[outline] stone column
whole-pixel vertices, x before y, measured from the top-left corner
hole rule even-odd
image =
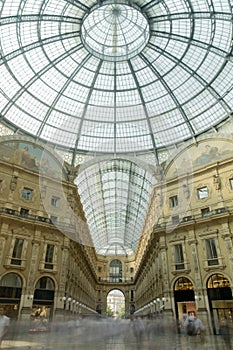
[[[37,273],[39,261],[38,261],[40,242],[40,232],[38,231],[39,232],[35,232],[35,236],[31,244],[32,244],[31,255],[29,259],[30,263],[28,263],[27,280],[25,289],[24,289],[21,297],[20,314],[21,319],[23,319],[28,320],[31,314],[32,310],[34,291],[35,277],[36,271]]]
[[[65,295],[66,290],[65,289],[67,274],[67,266],[69,251],[69,239],[65,237],[64,238],[63,244],[61,247],[61,260],[59,264],[58,265],[59,277],[58,284],[59,288],[55,296],[54,305],[54,317],[57,319],[63,319],[65,314],[66,302],[63,298],[66,296],[68,299],[69,295]]]

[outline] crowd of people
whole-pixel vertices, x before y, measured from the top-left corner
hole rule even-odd
[[[129,342],[130,344],[134,344],[134,348],[142,350],[145,343],[155,344],[155,350],[161,339],[168,340],[176,339],[179,334],[187,339],[187,344],[198,344],[201,349],[206,343],[205,337],[208,326],[203,324],[202,320],[198,318],[195,311],[190,311],[179,329],[177,322],[169,320],[162,314],[154,318],[148,317],[143,318],[134,316],[130,319],[120,319],[116,320],[109,318],[70,317],[51,322],[48,321],[47,307],[39,307],[33,311],[31,318],[31,324],[26,331],[34,333],[44,331],[49,332],[48,337],[55,338],[60,336],[72,339],[78,338],[80,343],[108,342],[112,339],[121,339],[125,342]],[[218,332],[224,344],[224,350],[232,350],[231,339],[231,325],[229,326],[226,316],[220,320]],[[11,322],[10,318],[4,315],[4,309],[0,307],[0,348],[2,340],[6,338]],[[196,349],[195,345],[191,348]]]

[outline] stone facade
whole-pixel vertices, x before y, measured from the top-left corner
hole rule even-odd
[[[232,317],[232,286],[233,266],[232,231],[233,227],[232,212],[233,177],[232,164],[233,141],[229,138],[203,139],[197,144],[192,144],[177,150],[159,171],[161,176],[154,187],[142,233],[135,256],[101,256],[96,254],[76,186],[74,182],[75,176],[71,166],[61,162],[49,148],[43,148],[41,144],[33,143],[30,138],[12,136],[3,138],[0,143],[0,194],[0,302],[11,317],[28,318],[37,307],[46,306],[50,318],[72,317],[80,315],[105,316],[106,312],[108,292],[117,288],[123,292],[125,299],[126,318],[135,314],[145,317],[165,317],[177,321],[181,326],[188,312],[192,309],[196,311],[211,332],[218,334],[220,317],[226,313],[228,317]]]
[[[225,315],[232,319],[232,290],[233,286],[232,273],[232,230],[233,222],[232,218],[233,206],[232,197],[233,193],[232,180],[233,176],[232,143],[231,139],[211,139],[204,140],[198,145],[193,145],[180,151],[173,159],[164,166],[164,176],[162,182],[155,185],[142,236],[137,252],[135,264],[136,268],[135,285],[136,295],[135,299],[136,307],[136,314],[153,317],[163,314],[178,320],[181,325],[190,308],[196,311],[210,330],[217,334],[219,327],[219,318]],[[158,192],[161,199],[158,211]]]

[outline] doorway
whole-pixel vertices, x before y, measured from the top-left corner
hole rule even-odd
[[[118,290],[119,289],[114,289],[109,292],[107,296],[107,308],[106,313],[107,317],[111,317],[115,319],[122,318],[126,317],[125,316],[125,297],[122,291]]]
[[[185,320],[188,314],[188,312],[192,311],[196,312],[195,294],[194,293],[193,283],[187,278],[183,277],[181,277],[175,282],[174,289],[175,313],[176,313],[177,326],[178,332],[181,332]]]

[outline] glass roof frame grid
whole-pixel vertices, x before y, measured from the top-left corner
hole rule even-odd
[[[135,242],[140,232],[142,220],[145,216],[146,204],[149,198],[152,188],[152,182],[153,176],[145,169],[141,168],[133,162],[123,158],[113,159],[101,162],[96,161],[96,166],[94,165],[81,171],[77,178],[78,186],[81,190],[80,194],[84,209],[88,213],[89,219],[89,223],[93,232],[93,240],[99,244],[95,244],[98,252],[102,245],[111,247],[115,244],[117,247],[119,242],[129,249],[133,248],[132,237]],[[122,215],[119,211],[120,207],[123,211]],[[104,211],[100,210],[103,205]],[[107,180],[110,176],[111,182]],[[82,183],[86,186],[84,190]],[[122,179],[124,183],[122,188]]]
[[[179,0],[175,3],[171,0],[137,0],[133,1],[123,0],[92,0],[87,4],[83,1],[67,0],[62,3],[57,0],[22,0],[3,0],[1,4],[0,20],[2,33],[1,46],[0,72],[3,83],[0,91],[2,95],[1,122],[16,132],[33,136],[70,155],[69,158],[73,165],[80,163],[79,156],[88,159],[107,154],[111,156],[134,154],[141,156],[153,153],[153,161],[159,163],[159,155],[167,149],[196,137],[213,127],[217,130],[220,125],[231,116],[233,105],[231,100],[230,69],[233,63],[232,52],[232,3],[228,0]],[[83,21],[91,11],[97,11],[101,6],[115,3],[130,6],[142,13],[148,20],[150,31],[149,43],[134,57],[122,61],[106,62],[91,55],[84,46],[80,36]],[[147,195],[141,188],[142,202],[136,208],[138,186],[132,183],[132,189],[128,183],[128,198],[135,195],[136,200],[129,209],[135,222],[135,215],[141,217]],[[115,228],[120,224],[123,217],[125,222],[125,242],[130,233],[130,225],[127,226],[127,213],[120,215],[117,203],[113,201]],[[119,34],[124,35],[124,24],[119,22]],[[51,85],[60,78],[61,84],[56,89]],[[36,88],[41,87],[46,92],[36,94]],[[96,212],[98,225],[102,225],[102,220]],[[178,75],[184,73],[180,83],[176,81]],[[116,175],[115,187],[121,186]],[[56,73],[50,82],[49,77],[56,69]],[[26,78],[22,79],[21,63]],[[106,203],[106,209],[109,214],[109,199]],[[224,76],[227,77],[228,83],[224,85]],[[123,176],[121,192],[125,185]],[[193,64],[192,53],[197,62]],[[119,43],[126,42],[119,37]],[[96,196],[92,205],[96,206]],[[80,63],[80,69],[75,65]],[[126,200],[122,197],[122,204]],[[70,139],[66,140],[68,134]]]
[[[132,74],[137,87],[140,98],[141,99],[144,112],[148,126],[152,143],[155,156],[155,160],[158,165],[158,159],[156,143],[153,133],[153,132],[150,120],[147,109],[146,108],[145,100],[144,99],[142,93],[140,89],[138,80],[134,70],[132,64],[130,60],[128,60],[128,63]]]
[[[203,90],[206,88],[215,98],[218,97],[217,101],[221,104],[222,104],[223,108],[228,112],[231,110],[230,106],[227,105],[225,101],[223,101],[221,97],[217,92],[217,91],[212,88],[210,84],[206,81],[195,71],[190,67],[186,64],[176,58],[176,57],[166,53],[165,51],[161,50],[157,47],[155,49],[160,51],[165,57],[167,57],[176,63],[179,61],[179,65],[185,70],[192,76],[194,76],[201,85],[203,85]],[[216,77],[215,77],[211,80],[214,81]],[[148,46],[151,46],[151,44],[148,44]]]

